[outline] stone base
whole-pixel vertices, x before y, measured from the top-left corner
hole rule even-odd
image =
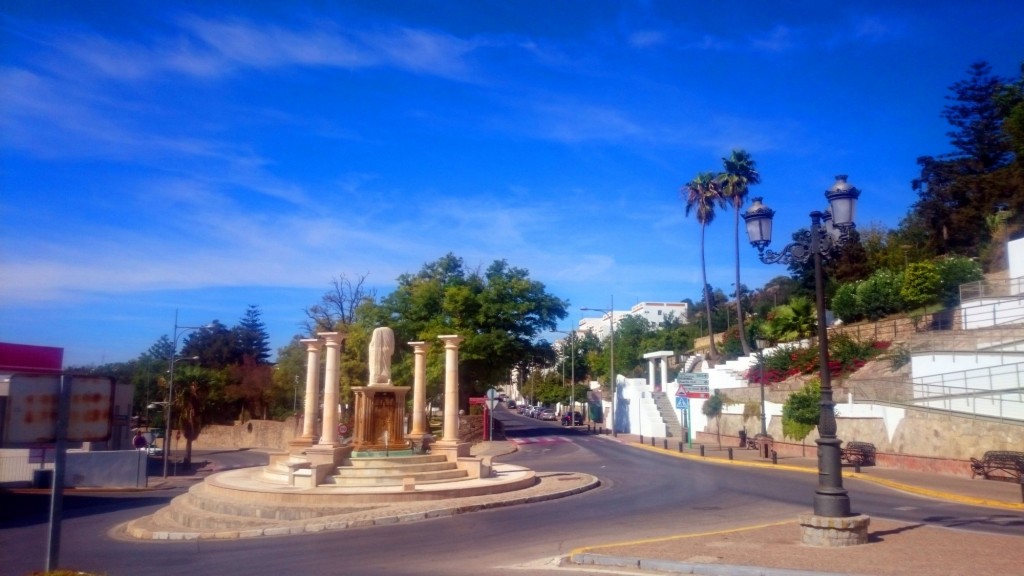
[[[447,460],[451,462],[457,462],[459,457],[469,457],[470,453],[471,443],[465,442],[453,442],[439,441],[430,444],[429,449],[432,454],[442,454],[446,455]]]
[[[802,514],[798,516],[803,544],[821,547],[843,547],[860,545],[868,543],[868,529],[871,517],[864,515],[837,518],[818,516],[811,514]]]
[[[350,444],[346,446],[318,444],[305,450],[305,455],[314,466],[318,464],[331,464],[336,466],[349,465],[353,448]]]
[[[407,435],[406,439],[411,442],[413,451],[418,454],[426,454],[435,441],[435,439],[432,434],[426,433],[425,434]]]
[[[396,447],[387,450],[383,449],[377,450],[359,450],[353,451],[351,457],[354,458],[380,458],[391,457],[410,456],[415,455],[414,451],[408,448],[404,449]]]
[[[301,437],[288,441],[288,453],[294,455],[303,454],[308,449],[314,445],[312,438],[303,438]]]

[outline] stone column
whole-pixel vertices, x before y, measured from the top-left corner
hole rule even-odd
[[[459,401],[458,392],[458,347],[463,338],[456,335],[443,335],[437,337],[445,343],[445,394],[443,434],[442,441],[449,443],[457,443],[459,423],[458,412]]]
[[[414,359],[414,370],[412,420],[411,430],[409,436],[416,441],[429,433],[425,420],[426,357],[427,347],[426,342],[408,342],[413,347]]]
[[[320,445],[334,446],[338,444],[338,406],[340,351],[340,346],[345,334],[337,332],[325,332],[317,334],[325,341],[326,349],[326,367],[324,384],[322,432],[319,441]]]
[[[306,385],[304,399],[304,414],[303,427],[301,439],[305,441],[310,445],[316,440],[316,427],[319,402],[319,368],[320,352],[324,343],[319,339],[304,339],[300,341],[307,346],[307,360]]]
[[[668,374],[667,369],[668,362],[667,361],[668,357],[663,357],[660,359],[661,367],[660,365],[661,381],[661,391],[666,392],[668,391],[667,382],[668,382],[667,377]]]
[[[648,383],[652,390],[656,387],[656,379],[655,364],[656,358],[649,358],[648,361],[649,374]]]

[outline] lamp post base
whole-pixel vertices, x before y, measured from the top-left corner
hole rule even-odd
[[[844,547],[860,545],[868,543],[868,529],[870,522],[870,517],[862,515],[843,517],[825,517],[812,514],[801,514],[798,518],[800,524],[802,543],[807,545],[821,547]]]

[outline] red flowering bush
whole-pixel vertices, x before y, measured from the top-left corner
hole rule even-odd
[[[816,373],[819,368],[819,352],[817,347],[777,351],[764,357],[764,366],[754,366],[747,371],[746,380],[753,384],[762,384],[762,376],[765,385],[785,380],[794,375]],[[866,343],[857,342],[844,334],[837,334],[829,340],[829,371],[834,376],[851,373],[862,367],[869,361],[890,347],[891,342],[881,341]]]

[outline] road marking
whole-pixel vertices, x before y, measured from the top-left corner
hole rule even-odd
[[[573,440],[562,436],[540,436],[536,437],[509,438],[511,441],[519,445],[530,444],[544,444],[567,443],[573,443]]]

